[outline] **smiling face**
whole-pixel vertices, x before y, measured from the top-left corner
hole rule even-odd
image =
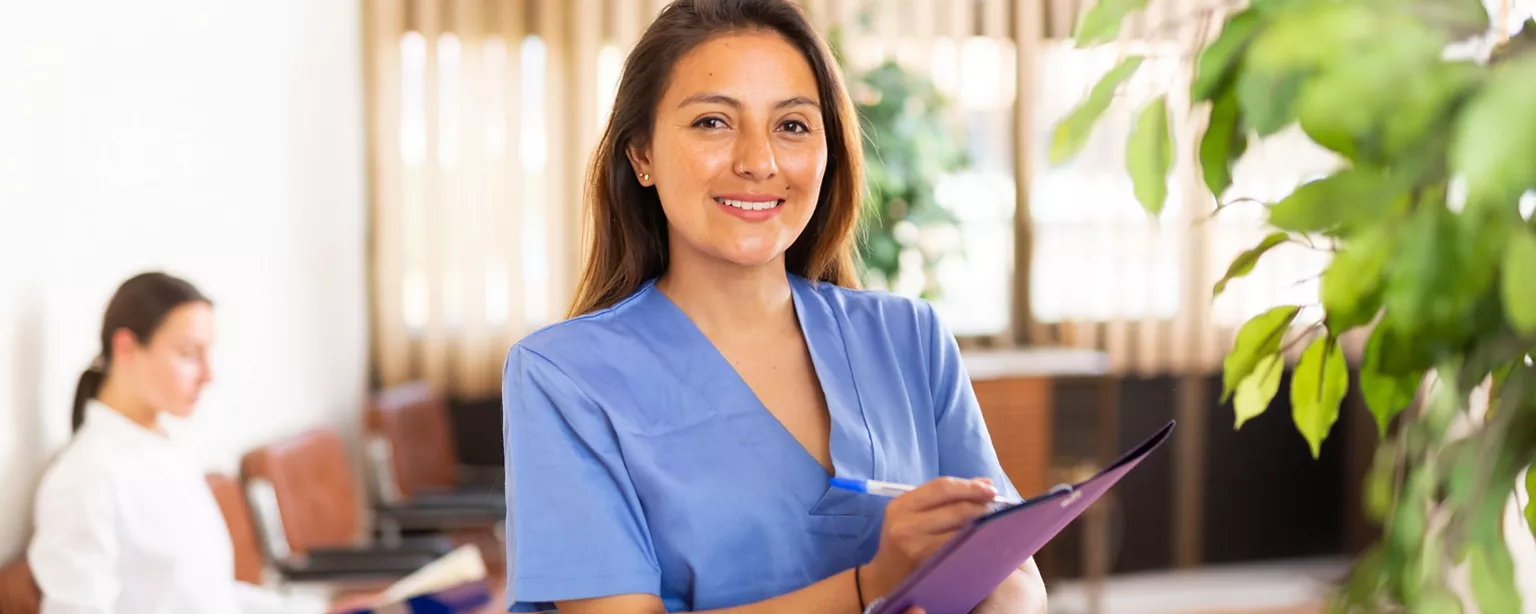
[[[671,262],[675,265],[692,260],[722,262],[744,267],[782,264],[783,254],[797,239],[813,215],[829,157],[816,76],[804,56],[782,37],[774,33],[744,32],[715,37],[682,56],[673,68],[668,86],[659,103],[649,147],[627,152],[642,184],[656,187],[668,224]]]

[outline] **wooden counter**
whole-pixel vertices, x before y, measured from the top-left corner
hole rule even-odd
[[[1108,368],[1107,355],[1098,351],[1059,348],[1025,348],[1021,349],[962,352],[962,356],[1003,469],[1023,496],[1043,491],[1052,485],[1052,442],[1054,402],[1052,385],[1059,378],[1078,378],[1104,375]]]

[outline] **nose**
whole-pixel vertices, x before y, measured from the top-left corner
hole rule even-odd
[[[778,172],[776,161],[771,142],[767,135],[752,131],[746,131],[737,142],[737,146],[735,172],[741,177],[760,181],[775,177]]]

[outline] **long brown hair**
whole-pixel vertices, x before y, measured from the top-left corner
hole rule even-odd
[[[209,299],[190,283],[182,279],[159,272],[148,272],[134,276],[121,284],[107,306],[100,334],[101,352],[90,367],[79,377],[71,418],[72,430],[78,430],[84,421],[87,402],[97,396],[111,366],[112,352],[112,336],[119,330],[128,330],[143,345],[147,345],[170,312],[181,305],[194,302],[211,303]]]
[[[802,53],[816,76],[828,143],[828,168],[818,195],[818,204],[805,230],[786,252],[786,267],[790,273],[847,287],[858,287],[855,268],[854,239],[862,192],[863,165],[859,126],[841,74],[830,50],[797,6],[788,0],[675,0],[657,15],[626,60],[607,127],[592,157],[585,192],[587,230],[591,236],[569,317],[610,307],[665,271],[669,263],[667,222],[655,188],[639,184],[626,153],[631,146],[643,150],[650,142],[658,108],[676,62],[689,51],[716,36],[743,31],[770,31],[779,34]]]

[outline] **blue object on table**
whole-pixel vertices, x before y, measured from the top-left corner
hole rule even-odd
[[[401,603],[390,604],[371,609],[364,608],[348,611],[347,614],[468,614],[476,611],[491,603],[492,597],[490,588],[484,581],[465,584],[431,594],[412,597]]]

